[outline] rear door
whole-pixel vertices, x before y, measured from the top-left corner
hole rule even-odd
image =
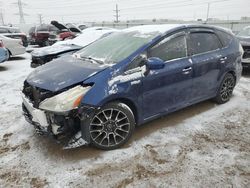
[[[156,57],[161,59],[165,61],[165,66],[163,69],[155,70],[150,70],[147,75],[143,79],[143,108],[144,120],[167,112],[186,105],[190,99],[190,95],[192,90],[192,65],[187,55],[186,31],[182,31],[167,37],[152,47],[148,51],[148,58],[152,57]]]
[[[192,97],[192,101],[202,100],[210,97],[216,93],[218,78],[220,73],[221,65],[227,61],[227,57],[222,55],[221,52],[222,45],[218,37],[213,30],[207,29],[190,29],[188,39],[188,52],[191,57],[193,64],[193,84]]]

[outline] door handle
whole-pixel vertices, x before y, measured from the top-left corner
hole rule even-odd
[[[183,74],[189,74],[191,72],[192,68],[193,67],[189,67],[185,68],[182,70]]]
[[[228,57],[224,57],[220,58],[220,63],[222,63],[222,64],[226,62],[227,58]]]

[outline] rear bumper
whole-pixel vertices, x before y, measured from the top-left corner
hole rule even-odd
[[[67,114],[58,114],[41,110],[33,107],[32,103],[30,103],[28,99],[23,95],[22,97],[23,101],[22,107],[23,109],[23,114],[27,122],[33,125],[36,131],[40,135],[44,135],[54,139],[57,143],[62,144],[64,149],[69,149],[79,147],[83,145],[87,145],[89,142],[88,135],[86,135],[86,130],[84,126],[85,117],[82,112],[82,109],[77,111],[68,112]],[[81,110],[81,114],[79,113]]]
[[[22,46],[18,47],[16,47],[12,49],[8,49],[11,51],[11,55],[13,56],[17,55],[21,55],[25,53],[26,53],[26,48]]]

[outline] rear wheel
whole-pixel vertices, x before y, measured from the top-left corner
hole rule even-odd
[[[235,87],[236,82],[234,77],[231,73],[227,73],[224,78],[221,84],[218,92],[216,98],[215,96],[215,100],[218,104],[222,104],[225,103],[229,101],[232,95],[234,87]]]
[[[126,105],[118,102],[113,102],[115,103],[110,103],[106,105],[97,112],[91,119],[89,125],[89,131],[91,142],[95,147],[106,150],[115,149],[126,143],[131,136],[135,126],[135,122],[133,113],[130,108]]]

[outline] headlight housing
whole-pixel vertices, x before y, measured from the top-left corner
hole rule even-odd
[[[81,86],[77,86],[73,88],[59,94],[53,97],[45,99],[45,100],[40,103],[39,108],[44,110],[56,112],[60,112],[60,113],[69,111],[78,107],[81,101],[83,96],[88,92],[91,87],[89,86],[85,87]]]

